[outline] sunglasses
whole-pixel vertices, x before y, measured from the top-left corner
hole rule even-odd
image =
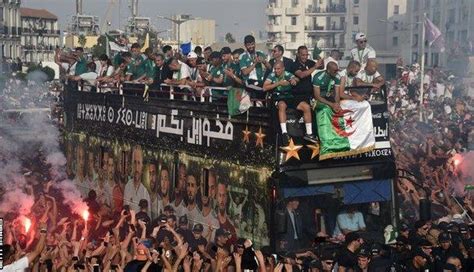
[[[330,260],[328,261],[322,261],[326,264],[329,265],[333,265],[334,263],[334,261]]]
[[[358,42],[362,44],[363,43],[367,43],[367,40],[362,40],[364,41],[360,41]]]

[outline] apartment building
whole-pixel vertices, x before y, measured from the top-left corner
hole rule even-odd
[[[21,28],[20,15],[19,11],[21,3],[21,0],[0,0],[0,53],[2,57],[10,58],[14,59],[20,56],[21,48],[20,42]]]
[[[30,62],[37,63],[41,61],[54,61],[54,55],[56,46],[59,46],[60,31],[58,25],[58,20],[57,16],[44,9],[20,8],[22,33],[21,37],[22,55],[22,61],[28,63]]]

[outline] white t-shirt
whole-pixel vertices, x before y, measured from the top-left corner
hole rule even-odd
[[[112,76],[115,70],[113,66],[111,65],[102,66],[101,62],[99,61],[95,61],[96,67],[96,72],[98,75],[98,77],[107,76]]]
[[[98,76],[99,75],[95,72],[85,72],[87,73],[80,74],[79,77],[85,81],[86,81],[88,85],[90,85],[94,86],[96,84],[96,80]]]
[[[445,85],[441,83],[437,83],[436,86],[436,96],[439,97],[445,94]]]
[[[191,74],[190,69],[190,68],[187,64],[180,61],[179,62],[179,63],[181,66],[179,71],[174,71],[173,74],[173,79],[176,80],[180,80],[184,78],[188,78],[189,79]]]
[[[376,52],[371,46],[367,44],[365,48],[362,50],[358,50],[358,48],[356,47],[352,49],[350,53],[351,55],[351,60],[355,60],[359,62],[361,66],[362,71],[365,67],[368,61],[368,59],[375,59],[376,57]]]
[[[347,70],[348,69],[345,69],[341,71],[337,74],[338,79],[342,80],[342,78],[346,78],[345,86],[343,87],[349,87],[353,86],[353,82],[355,78],[348,75]]]
[[[377,71],[372,75],[368,75],[365,70],[360,70],[356,77],[357,78],[361,80],[366,83],[373,83],[374,80],[380,76],[382,75]]]
[[[192,210],[190,210],[186,207],[184,210],[184,211],[187,216],[188,221],[190,226],[191,227],[198,223],[201,223],[202,225],[202,216],[201,212],[197,206],[196,204]]]
[[[138,189],[136,189],[132,178],[126,185],[125,187],[124,194],[124,205],[129,205],[131,210],[132,209],[137,212],[140,210],[138,205],[140,200],[142,199],[146,199],[150,206],[151,200],[150,202],[150,197],[148,191],[142,183],[140,181]],[[149,217],[150,215],[150,209],[148,209],[149,211]]]
[[[220,225],[216,215],[214,211],[212,211],[206,216],[202,215],[202,221],[204,228],[203,233],[202,235],[206,238],[209,232],[209,226],[212,226],[213,230],[209,241],[214,241],[216,228],[217,229],[218,229]]]
[[[414,83],[416,79],[416,75],[415,72],[411,71],[410,71],[408,75],[408,82],[409,84],[413,84]]]
[[[5,272],[11,272],[22,271],[26,271],[29,265],[28,258],[29,257],[25,256],[20,259],[9,265],[4,266],[2,271]]]
[[[430,85],[431,80],[431,76],[429,74],[425,74],[424,77],[423,81],[425,81],[422,83]]]

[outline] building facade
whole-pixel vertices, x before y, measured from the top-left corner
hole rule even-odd
[[[20,8],[22,33],[21,39],[22,53],[22,61],[29,63],[38,63],[42,61],[54,61],[55,48],[60,45],[60,31],[58,25],[58,20],[57,16],[44,9]]]
[[[172,26],[172,35],[173,39],[182,43],[186,43],[191,42],[195,45],[207,46],[216,42],[216,37],[215,33],[216,25],[215,20],[207,19],[196,18],[192,18],[188,15],[175,15],[172,19],[183,21],[179,26],[173,23]]]
[[[21,32],[20,10],[21,1],[19,0],[0,0],[0,53],[2,57],[14,59],[21,56],[21,52],[20,38]]]
[[[344,38],[346,30],[346,9],[345,0],[270,0],[266,10],[268,21],[266,29],[268,34],[268,42],[270,46],[280,44],[284,46],[287,51],[286,56],[294,56],[298,47],[304,44],[312,49],[316,46],[325,51],[337,50],[345,50]]]
[[[422,22],[425,14],[439,29],[443,35],[445,42],[445,49],[444,51],[437,47],[430,47],[427,43],[425,47],[425,64],[429,67],[436,65],[453,69],[457,68],[452,66],[457,64],[455,60],[460,56],[467,53],[472,53],[472,45],[474,42],[474,1],[470,0],[458,0],[454,1],[438,0],[409,0],[408,12],[407,14],[410,37],[410,43],[404,48],[410,62],[420,62],[421,56]]]
[[[355,34],[359,32],[365,32],[370,44],[377,52],[377,58],[380,64],[380,70],[392,72],[395,68],[395,63],[400,54],[401,35],[399,26],[395,27],[396,24],[400,25],[404,22],[406,13],[406,0],[270,0],[266,10],[268,21],[266,29],[268,34],[268,43],[270,47],[281,43],[288,51],[287,56],[293,56],[299,46],[304,44],[312,50],[316,46],[327,54],[334,49],[344,53],[342,59],[348,59],[350,50],[355,46],[354,39]]]

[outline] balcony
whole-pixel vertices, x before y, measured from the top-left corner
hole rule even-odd
[[[283,27],[282,25],[268,24],[267,25],[266,29],[268,33],[278,33],[283,31]]]
[[[283,15],[283,8],[271,7],[270,5],[268,8],[267,6],[265,13],[267,14],[265,15],[274,16],[278,16]]]
[[[297,7],[295,8],[286,8],[286,15],[300,15],[302,13],[302,9]]]
[[[56,48],[52,45],[46,45],[40,44],[38,45],[25,45],[22,47],[24,51],[54,51],[55,49]]]
[[[344,16],[347,10],[346,9],[345,5],[336,5],[334,4],[329,7],[317,7],[309,8],[305,9],[306,15],[313,16]]]
[[[336,44],[334,43],[326,43],[322,42],[324,43],[320,43],[320,47],[319,45],[318,48],[324,51],[339,50],[344,50],[345,48],[345,44],[343,43]],[[318,43],[314,43],[314,42],[310,44],[310,47],[313,48],[318,45],[316,44]]]
[[[286,42],[285,45],[285,49],[288,50],[295,50],[304,43],[290,42]]]
[[[293,32],[299,32],[301,31],[301,27],[294,25],[286,25],[285,27],[285,31],[290,33]]]
[[[309,33],[308,34],[308,35],[315,34],[325,34],[340,33],[344,33],[345,31],[345,27],[343,26],[338,26],[334,25],[327,27],[329,26],[321,26],[315,25],[311,25],[309,26],[305,26],[305,32]]]
[[[54,30],[44,29],[40,29],[34,30],[30,28],[23,28],[22,30],[24,34],[35,35],[33,34],[42,35],[60,35],[60,30]]]

